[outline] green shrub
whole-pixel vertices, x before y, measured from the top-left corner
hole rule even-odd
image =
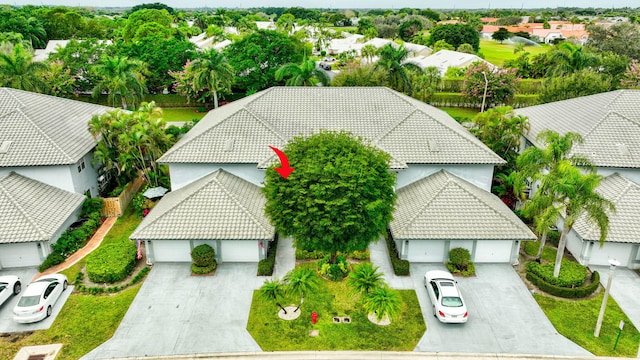
[[[215,257],[215,251],[210,245],[206,244],[202,244],[197,246],[192,250],[191,255],[194,265],[200,267],[209,267],[216,262]]]
[[[470,276],[475,274],[475,266],[471,259],[471,254],[467,249],[463,248],[454,248],[449,251],[449,261],[446,262],[446,266],[451,273],[458,273],[464,276]]]
[[[547,242],[548,242],[556,246],[557,248],[559,240],[560,236],[560,232],[556,230],[549,230],[547,233]]]
[[[336,258],[336,263],[330,263],[330,255],[326,255],[322,260],[318,261],[317,267],[320,274],[325,277],[332,281],[339,281],[343,279],[348,275],[349,271],[349,265],[345,257],[339,254]]]
[[[146,266],[139,271],[130,282],[124,285],[109,287],[88,287],[82,284],[83,276],[82,272],[78,273],[74,282],[76,286],[75,289],[80,292],[87,293],[94,295],[106,293],[113,293],[118,292],[126,288],[134,285],[144,279],[151,269],[150,267]]]
[[[296,249],[295,254],[296,259],[301,260],[309,260],[313,259],[315,260],[324,258],[327,254],[325,252],[317,250],[313,250],[313,251],[301,249]]]
[[[348,256],[346,257],[356,260],[369,260],[370,258],[370,253],[369,249],[364,249],[366,250],[355,250],[346,255]]]
[[[92,214],[97,213],[99,217],[99,215],[102,210],[104,206],[104,202],[102,198],[87,198],[83,204],[81,213],[81,217],[90,217]]]
[[[269,243],[269,247],[267,251],[267,257],[259,261],[258,266],[258,276],[271,276],[273,273],[277,248],[278,240],[278,236],[276,235],[275,239]]]
[[[60,254],[54,251],[53,253],[52,251],[38,268],[39,272],[42,272],[50,268],[63,262],[64,262],[65,258]]]
[[[387,245],[389,255],[395,275],[402,276],[408,276],[410,273],[410,265],[409,261],[405,260],[399,258],[395,243],[391,238],[391,234],[388,232],[385,238]]]
[[[591,276],[591,283],[585,286],[575,287],[573,288],[561,287],[548,283],[542,278],[531,272],[527,272],[526,277],[531,283],[535,285],[541,290],[552,295],[571,299],[587,297],[592,294],[599,288],[600,278],[598,271],[594,271]]]
[[[92,282],[99,283],[112,283],[120,281],[126,278],[135,267],[137,251],[135,244],[131,242],[116,243],[108,244],[101,247],[88,256],[86,264],[86,271],[89,278]]]
[[[581,286],[585,281],[588,275],[586,267],[580,264],[570,261],[563,261],[559,275],[557,278],[553,276],[554,264],[540,264],[536,262],[529,262],[525,265],[528,273],[532,273],[541,278],[550,284],[560,287],[573,288]]]
[[[215,261],[213,264],[206,266],[198,266],[194,263],[195,264],[191,264],[191,271],[195,274],[206,274],[210,273],[216,269],[217,268],[217,264]]]

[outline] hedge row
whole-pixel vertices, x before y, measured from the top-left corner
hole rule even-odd
[[[146,94],[143,101],[148,102],[155,101],[156,105],[161,108],[178,107],[196,107],[194,102],[188,104],[186,97],[174,94]],[[108,101],[107,95],[101,95],[96,98],[88,95],[81,95],[76,99],[78,100],[90,103],[102,105],[107,106],[111,106]]]
[[[138,274],[137,273],[129,283],[123,285],[108,287],[97,287],[86,286],[82,284],[84,274],[81,272],[79,272],[75,280],[75,290],[85,293],[92,294],[92,295],[106,293],[115,293],[123,290],[128,287],[132,286],[136,284],[144,279],[151,269],[149,266],[145,266]]]
[[[545,280],[531,272],[527,272],[526,277],[527,279],[541,290],[555,296],[573,299],[586,297],[594,293],[597,289],[600,283],[600,277],[598,272],[594,271],[591,276],[591,283],[585,286],[570,288],[556,286],[545,281]]]
[[[517,83],[517,94],[538,94],[542,86],[542,79],[520,79]],[[464,88],[464,78],[443,78],[438,86],[438,91],[441,92],[461,93]]]
[[[258,276],[271,276],[273,273],[275,262],[278,240],[278,236],[276,235],[275,239],[269,243],[269,247],[267,251],[267,257],[259,261],[258,266]]]
[[[588,276],[586,267],[578,263],[570,261],[563,261],[562,263],[561,270],[558,277],[553,276],[554,270],[554,264],[540,264],[536,262],[528,262],[525,266],[527,271],[545,280],[546,282],[560,287],[571,288],[582,286]]]
[[[113,283],[123,280],[131,273],[135,266],[137,251],[135,243],[128,241],[124,242],[109,244],[99,248],[87,257],[86,267],[87,275],[92,282],[99,283]]]
[[[297,260],[314,260],[321,259],[330,254],[325,252],[317,250],[311,251],[299,249],[296,249],[295,256]],[[370,251],[367,249],[361,251],[357,250],[344,254],[339,252],[338,254],[354,260],[370,260]]]
[[[410,265],[409,261],[405,260],[399,258],[397,250],[395,243],[391,238],[390,232],[385,238],[387,243],[388,251],[394,272],[397,276],[408,276],[410,272]]]
[[[455,92],[436,92],[428,100],[429,104],[435,106],[458,107],[481,108],[481,103],[470,102],[463,94]],[[516,108],[536,105],[538,102],[538,95],[534,94],[519,94],[514,96],[514,98],[508,105]]]

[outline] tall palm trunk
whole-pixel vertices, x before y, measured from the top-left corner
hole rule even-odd
[[[218,95],[216,90],[213,90],[214,102],[214,109],[217,109],[218,107]]]
[[[125,97],[121,94],[119,95],[121,96],[122,108],[125,110],[127,110],[127,105]]]
[[[565,223],[562,230],[559,241],[558,246],[554,269],[554,277],[558,277],[560,270],[564,252],[566,245],[566,240],[568,233],[572,230],[572,225]]]
[[[546,242],[548,232],[546,229],[542,234],[538,251],[535,258],[540,259],[542,252]]]

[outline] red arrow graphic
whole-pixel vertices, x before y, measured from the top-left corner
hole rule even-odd
[[[285,179],[295,170],[295,168],[291,168],[289,164],[289,161],[285,153],[275,147],[269,146],[269,148],[270,148],[275,152],[279,159],[281,164],[281,167],[273,169],[277,172]]]

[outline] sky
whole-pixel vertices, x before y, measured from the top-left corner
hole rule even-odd
[[[160,2],[175,8],[184,8],[205,7],[214,8],[225,7],[229,8],[238,7],[292,7],[296,6],[312,8],[379,8],[398,9],[403,7],[440,9],[503,8],[533,8],[578,7],[640,7],[640,0],[348,0],[237,0],[233,1],[223,0],[109,0],[104,1],[86,0],[0,0],[0,4],[4,3],[12,5],[48,5],[114,7],[130,7],[138,4]]]

